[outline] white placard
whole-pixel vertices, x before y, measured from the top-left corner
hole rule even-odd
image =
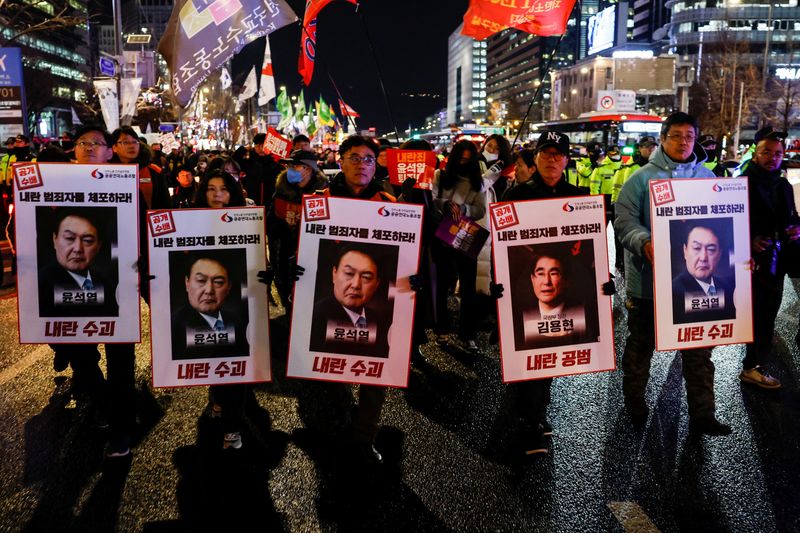
[[[262,382],[271,380],[269,344],[267,287],[258,281],[257,273],[266,269],[264,207],[246,208],[192,209],[165,211],[148,211],[148,228],[150,252],[151,294],[153,381],[155,387],[170,387]]]
[[[306,269],[295,289],[287,376],[321,380],[407,387],[415,296],[409,285],[409,276],[418,273],[423,206],[362,200],[322,197],[304,197],[297,263]]]
[[[654,290],[656,321],[656,344],[658,350],[673,350],[749,342],[753,341],[749,215],[747,179],[675,179],[650,182],[651,194],[652,241],[654,250]]]
[[[615,368],[611,298],[602,294],[601,285],[609,280],[603,198],[596,196],[578,197],[490,204],[495,280],[504,286],[504,296],[498,300],[498,311],[503,382],[511,382],[611,370]]]
[[[73,343],[140,342],[140,323],[137,260],[139,255],[138,214],[138,171],[136,165],[109,165],[37,163],[27,163],[14,166],[15,188],[15,214],[18,278],[20,343]]]

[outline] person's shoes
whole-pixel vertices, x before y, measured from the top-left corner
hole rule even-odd
[[[224,436],[223,445],[223,449],[240,449],[242,446],[242,438],[240,432],[233,432],[231,433],[226,433]]]
[[[764,389],[776,389],[781,388],[782,385],[778,379],[770,376],[764,368],[760,366],[757,366],[753,368],[742,370],[739,377],[742,382],[754,385]]]
[[[712,416],[710,417],[696,420],[692,419],[690,420],[689,429],[690,433],[714,436],[721,436],[730,435],[732,431],[730,426],[722,423]]]
[[[378,451],[372,443],[362,442],[355,443],[357,456],[366,464],[371,465],[379,465],[383,463],[383,457]]]
[[[526,456],[543,456],[548,454],[550,449],[549,445],[545,436],[541,431],[537,431],[523,444],[523,454]]]
[[[53,368],[55,372],[62,372],[66,370],[69,365],[69,355],[64,353],[55,352],[54,357],[53,364]]]
[[[479,355],[481,352],[475,340],[469,340],[465,342],[465,348],[468,353],[472,355]]]
[[[538,424],[538,428],[544,436],[552,436],[553,432],[553,429],[550,423],[545,419]]]
[[[106,448],[105,457],[109,459],[123,458],[127,457],[131,454],[130,443],[130,438],[126,436],[110,440]]]

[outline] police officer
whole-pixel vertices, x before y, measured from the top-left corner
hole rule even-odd
[[[590,179],[593,172],[599,165],[605,155],[605,151],[602,145],[595,141],[591,141],[586,146],[587,156],[581,159],[576,162],[576,168],[578,175],[578,185],[582,190],[582,194],[589,194],[590,184]]]
[[[699,143],[706,152],[707,156],[707,159],[704,166],[713,172],[715,176],[724,177],[730,177],[730,173],[726,167],[719,162],[719,157],[718,144],[716,138],[711,134],[702,134],[699,139]]]

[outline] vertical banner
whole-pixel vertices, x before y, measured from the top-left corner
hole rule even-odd
[[[264,207],[222,209],[191,209],[148,212],[148,231],[150,252],[151,292],[153,383],[155,387],[169,387],[261,382],[271,380],[270,368],[268,322],[269,317],[266,286],[258,281],[257,273],[266,269]]]
[[[505,285],[504,296],[498,300],[498,311],[503,382],[510,382],[612,370],[615,366],[611,297],[602,295],[601,286],[609,277],[603,198],[594,196],[490,204],[496,282]]]
[[[748,195],[747,180],[717,179],[675,179],[650,182],[652,237],[654,252],[654,289],[656,320],[656,344],[658,350],[672,350],[753,342],[753,314],[751,298],[751,266]]]
[[[412,178],[416,180],[415,188],[431,190],[434,174],[438,161],[434,152],[421,150],[409,150],[389,149],[387,152],[387,166],[391,185],[400,186],[407,178]]]
[[[138,215],[138,176],[135,165],[38,164],[28,163],[14,166],[20,343],[69,343],[140,342],[140,323],[137,261],[139,256]]]
[[[327,197],[304,197],[297,263],[307,269],[295,287],[287,376],[300,378],[403,387],[407,386],[415,296],[409,285],[409,277],[418,272],[423,206]]]
[[[21,52],[19,48],[0,48],[0,140],[26,133],[27,119]]]
[[[108,131],[113,131],[119,128],[120,123],[119,116],[119,100],[116,79],[96,79],[93,83],[99,99],[102,113],[105,124]]]
[[[123,78],[120,80],[121,122],[124,125],[130,125],[136,112],[136,104],[140,91],[142,82],[142,78]]]

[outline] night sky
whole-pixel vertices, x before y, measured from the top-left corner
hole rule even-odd
[[[345,101],[362,115],[356,122],[360,130],[373,126],[381,133],[391,131],[391,124],[381,92],[375,63],[361,19],[366,23],[383,76],[392,111],[398,130],[420,126],[425,117],[446,106],[447,74],[447,39],[461,21],[468,5],[468,0],[362,0],[358,14],[352,4],[340,0],[329,4],[318,17],[316,67],[310,87],[304,89],[306,106],[321,93],[326,102],[333,105],[337,100],[336,93],[326,73],[330,73]],[[299,23],[278,30],[269,36],[277,88],[285,84],[290,95],[297,95],[303,86],[297,67],[301,30]],[[302,21],[305,0],[287,0]],[[435,94],[437,97],[411,97],[410,94]],[[254,62],[261,62],[261,55]]]

